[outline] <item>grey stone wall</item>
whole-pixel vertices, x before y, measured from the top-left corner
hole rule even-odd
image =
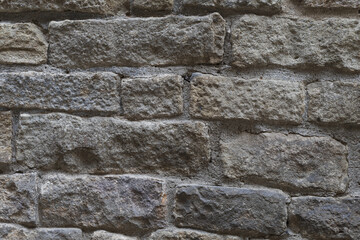
[[[360,0],[50,0],[0,0],[0,240],[331,240],[360,240]]]

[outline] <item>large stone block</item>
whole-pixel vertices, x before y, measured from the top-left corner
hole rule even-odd
[[[308,116],[311,121],[318,122],[342,124],[355,124],[360,125],[360,83],[348,82],[315,82],[317,83],[312,83],[307,86],[309,98]]]
[[[125,116],[131,119],[140,119],[164,117],[171,117],[179,115],[183,112],[183,103],[182,92],[183,80],[181,76],[175,75],[159,75],[161,76],[135,78],[131,79],[123,79],[121,86],[122,104]]]
[[[347,169],[348,171],[347,152],[347,148],[339,142],[329,137],[305,137],[293,134],[270,133],[254,134],[244,133],[234,137],[221,140],[221,157],[224,167],[226,176],[233,179],[241,179],[252,182],[262,182],[286,190],[297,193],[305,193],[318,194],[325,193],[333,195],[345,192],[348,182]]]
[[[91,240],[136,240],[138,239],[134,237],[124,236],[126,235],[112,233],[101,230],[97,231],[95,231],[91,236]]]
[[[289,208],[289,224],[292,229],[311,239],[320,239],[324,240],[331,239],[360,239],[360,198],[331,198],[309,197],[299,197],[297,198],[293,198]]]
[[[356,8],[360,8],[360,1],[358,0],[306,0],[302,3],[307,7],[320,8]]]
[[[28,115],[23,114],[20,118],[20,125],[17,140],[17,162],[26,167],[45,170],[58,169],[70,172],[97,173],[156,173],[176,175],[193,175],[209,163],[209,138],[207,125],[199,122],[180,122],[176,121],[170,122],[154,122],[146,121],[134,122],[126,121],[116,118],[107,118],[101,117],[83,118],[64,114]]]
[[[121,10],[125,10],[128,4],[128,0],[5,0],[0,2],[0,12],[15,12],[38,11],[53,11],[57,12],[70,11],[82,12],[104,14],[114,14]]]
[[[0,175],[0,222],[16,223],[28,226],[34,226],[37,222],[37,206],[38,202],[37,197],[38,193],[37,184],[38,178],[36,174],[28,174]]]
[[[181,229],[177,229],[173,228],[175,229],[167,229],[159,230],[153,233],[149,238],[149,240],[243,240],[245,239],[239,237],[226,235],[221,235],[208,233],[201,231],[192,230],[184,229],[186,230]]]
[[[163,227],[166,214],[166,196],[164,192],[164,182],[158,179],[126,176],[82,176],[50,175],[43,178],[43,182],[40,189],[39,212],[44,226],[71,227],[79,227],[83,229],[102,229],[111,231],[122,232],[131,235],[138,235]]]
[[[63,74],[57,74],[30,72],[25,72],[21,73],[4,73],[0,74],[0,102],[0,107],[27,109],[59,110],[72,112],[79,111],[115,112],[120,110],[120,101],[119,92],[120,80],[116,74],[110,73],[85,73]]]
[[[11,142],[12,138],[12,116],[11,112],[0,112],[0,174],[4,168],[11,162],[12,152]],[[1,89],[0,87],[0,91],[1,93]],[[2,97],[0,94],[0,98]]]
[[[0,64],[28,64],[35,65],[39,64],[46,63],[47,59],[47,51],[48,45],[46,41],[45,37],[39,28],[35,24],[29,23],[18,23],[14,24],[6,23],[0,23]]]
[[[84,68],[118,66],[134,66],[154,65],[158,66],[171,65],[214,64],[222,61],[225,32],[225,22],[219,14],[213,14],[208,16],[196,17],[172,16],[160,18],[121,18],[110,20],[84,20],[53,22],[49,23],[50,47],[49,57],[51,64],[59,67],[72,68]]]
[[[190,100],[190,112],[193,117],[209,119],[235,119],[265,121],[278,121],[292,123],[301,123],[305,108],[305,91],[302,82],[296,82],[265,80],[246,80],[207,75],[199,75],[192,78]]]
[[[275,66],[295,68],[312,68],[316,67],[321,68],[328,67],[345,71],[360,71],[360,58],[359,54],[360,48],[360,19],[336,18],[329,18],[324,20],[278,17],[267,17],[251,15],[246,15],[234,20],[231,29],[231,39],[233,60],[232,65],[240,67],[260,67]]]
[[[286,205],[288,197],[280,191],[276,190],[240,188],[188,185],[190,186],[181,186],[177,188],[175,208],[175,225],[179,227],[187,227],[212,232],[255,237],[259,237],[269,235],[281,235],[286,229],[287,212]]]

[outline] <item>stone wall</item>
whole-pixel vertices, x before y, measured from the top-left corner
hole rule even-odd
[[[360,240],[360,0],[79,0],[0,0],[0,240],[122,240],[127,239],[176,240]]]

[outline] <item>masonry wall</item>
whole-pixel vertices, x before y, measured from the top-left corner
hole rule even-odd
[[[0,240],[116,240],[133,239],[196,240],[318,240],[359,240],[360,234],[360,0],[44,0],[2,0],[0,7]]]

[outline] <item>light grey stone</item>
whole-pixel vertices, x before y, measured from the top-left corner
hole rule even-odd
[[[62,227],[79,227],[83,229],[99,229],[120,232],[131,235],[139,235],[163,227],[165,223],[166,209],[166,196],[164,192],[164,182],[158,179],[142,177],[122,176],[86,176],[80,175],[74,176],[60,175],[61,174],[44,176],[40,191],[39,209],[43,225],[49,227],[53,226]]]
[[[137,238],[126,236],[125,235],[112,233],[101,230],[99,231],[95,231],[91,236],[91,240],[136,240]]]
[[[153,233],[149,238],[149,240],[246,240],[244,239],[239,237],[226,235],[221,235],[209,233],[201,231],[192,230],[186,229],[162,229],[164,230],[159,230]]]
[[[225,175],[232,179],[241,179],[252,182],[262,182],[262,184],[269,185],[299,194],[303,193],[320,194],[324,193],[334,195],[345,192],[348,184],[348,179],[347,172],[348,168],[347,155],[348,152],[346,146],[335,140],[329,137],[305,137],[294,134],[271,133],[253,134],[244,132],[237,136],[221,140],[221,158],[224,165]]]
[[[174,0],[133,0],[132,3],[132,12],[137,15],[146,15],[144,16],[151,15],[159,15],[171,13],[174,4]]]
[[[71,112],[80,111],[115,112],[120,111],[120,101],[119,92],[120,80],[116,74],[110,73],[85,73],[63,74],[40,73],[34,72],[24,72],[20,73],[4,73],[0,74],[0,107],[27,109],[59,110]]]
[[[127,118],[134,119],[159,118],[160,117],[173,117],[182,114],[183,110],[183,103],[182,92],[183,80],[181,76],[175,75],[161,75],[159,76],[134,78],[130,79],[123,79],[121,84],[122,106],[124,110],[124,114]]]
[[[215,64],[222,61],[225,32],[225,22],[219,14],[212,14],[207,16],[197,17],[171,16],[159,18],[121,18],[110,20],[82,20],[53,22],[49,23],[49,34],[50,38],[49,57],[51,64],[65,68],[85,68],[98,67],[121,66],[135,67],[147,65],[153,65],[157,66],[172,65]]]
[[[190,104],[190,112],[193,117],[208,119],[235,119],[265,121],[278,121],[298,124],[302,122],[302,116],[305,110],[305,91],[302,82],[277,81],[271,80],[246,80],[208,75],[198,75],[193,78],[191,83]]]
[[[13,24],[9,23],[0,23],[0,64],[24,64],[35,65],[39,64],[46,63],[47,59],[47,51],[48,45],[45,37],[39,28],[35,24],[29,23],[17,23]]]
[[[358,0],[304,0],[304,2],[303,2],[306,7],[319,8],[360,8],[360,1]]]
[[[37,196],[38,192],[37,185],[38,178],[36,174],[32,173],[27,174],[0,175],[0,222],[13,223],[21,224],[27,226],[34,226],[37,222],[37,204],[38,206]]]
[[[209,138],[207,126],[203,123],[186,121],[182,122],[177,121],[169,122],[155,122],[147,121],[133,122],[115,118],[100,117],[84,118],[63,114],[31,115],[21,114],[17,142],[17,162],[29,168],[48,170],[54,170],[58,169],[69,172],[95,173],[99,174],[110,173],[154,173],[189,176],[193,175],[206,166],[209,160]]]
[[[299,197],[297,198],[293,198],[289,208],[289,224],[292,229],[311,239],[321,239],[325,240],[332,239],[360,239],[360,198],[331,198],[309,197]]]
[[[177,188],[176,194],[175,213],[175,225],[179,227],[187,227],[212,232],[253,237],[261,237],[269,235],[280,235],[285,231],[286,227],[287,213],[286,204],[289,199],[285,194],[278,190],[256,189],[242,188],[222,187],[202,186],[191,185],[187,186],[181,186]]]
[[[4,168],[11,162],[12,152],[11,144],[12,136],[12,116],[11,112],[7,111],[8,112],[0,112],[0,174]],[[0,98],[2,97],[0,94]],[[0,90],[1,92],[1,87]]]
[[[0,223],[0,239],[3,240],[38,240],[35,232],[33,231],[31,231],[26,228],[19,225],[12,224],[6,223]]]
[[[232,65],[239,67],[262,67],[275,66],[295,68],[323,68],[328,67],[349,72],[360,72],[360,59],[359,55],[360,47],[360,19],[334,18],[330,18],[322,20],[280,17],[269,17],[250,15],[245,15],[233,21],[231,29],[231,40],[233,60]]]
[[[309,98],[308,116],[311,121],[321,123],[351,124],[360,125],[360,83],[346,82],[315,82],[317,83],[312,83],[307,86]]]

